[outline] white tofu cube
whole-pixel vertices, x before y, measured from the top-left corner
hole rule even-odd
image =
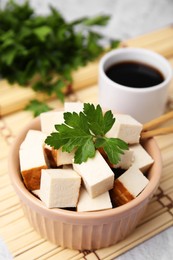
[[[133,151],[129,149],[130,150],[126,150],[125,149],[124,154],[120,155],[120,159],[121,158],[119,163],[115,165],[113,163],[112,168],[120,168],[126,170],[130,167],[131,167],[134,161],[134,153]]]
[[[116,120],[112,128],[106,134],[107,137],[112,137],[119,138],[130,144],[140,143],[139,142],[140,136],[141,130],[142,132],[143,125],[129,115],[121,114],[116,114],[114,115],[116,119]]]
[[[114,183],[114,187],[111,191],[111,196],[112,200],[115,205],[121,205],[126,203],[138,196],[147,185],[149,182],[149,181],[137,167],[132,166],[123,174],[118,178],[116,179]]]
[[[20,167],[22,171],[24,171],[31,168],[39,167],[43,165],[45,165],[45,160],[42,147],[32,147],[35,149],[22,149],[19,151],[20,159]]]
[[[73,163],[73,167],[76,172],[82,177],[85,187],[89,194],[92,198],[96,197],[105,192],[113,188],[114,178],[114,174],[102,156],[99,152],[100,151],[96,151],[96,154],[94,158],[90,158],[85,162],[78,164]]]
[[[42,170],[41,178],[40,193],[40,197],[41,199],[45,204],[48,208],[52,208],[59,207],[57,208],[75,207],[78,205],[77,204],[79,196],[79,192],[81,184],[81,178],[74,170],[68,169],[49,169],[45,170]]]
[[[83,105],[85,105],[81,102],[65,102],[64,105],[64,110],[65,112],[69,112],[73,113],[74,112],[79,113],[83,111]]]
[[[142,146],[143,145],[137,144],[136,145],[132,145],[130,148],[130,150],[132,150],[134,154],[134,160],[133,165],[138,168],[144,173],[146,172],[153,163],[155,161],[152,158]]]
[[[44,147],[44,151],[46,159],[47,162],[48,160],[48,165],[52,168],[58,167],[64,165],[72,164],[72,163],[74,156],[74,151],[70,152],[71,153],[66,152],[62,152],[62,150],[61,148],[57,150],[53,148],[48,145],[45,145]]]
[[[35,146],[39,146],[42,147],[47,136],[47,135],[42,132],[38,130],[29,130],[27,133],[27,134],[24,140],[20,146],[20,149],[34,149]]]
[[[46,133],[48,135],[51,133],[56,131],[55,126],[55,125],[64,123],[63,111],[52,111],[54,112],[50,111],[52,112],[45,112],[40,114],[41,131],[44,133]]]
[[[69,153],[67,152],[62,152],[62,149],[61,148],[57,150],[54,150],[54,156],[56,163],[57,166],[72,164],[74,157],[74,153],[73,151]]]
[[[91,198],[86,190],[82,187],[80,192],[79,201],[77,205],[77,211],[80,212],[95,211],[108,209],[112,208],[112,204],[110,198],[109,193],[108,191],[94,198]]]

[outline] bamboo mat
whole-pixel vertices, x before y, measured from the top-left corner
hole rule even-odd
[[[24,216],[17,197],[10,183],[7,167],[7,159],[10,146],[14,138],[25,125],[32,119],[32,115],[28,112],[21,110],[27,101],[35,95],[26,89],[22,89],[17,86],[12,90],[5,81],[1,81],[0,86],[0,110],[1,114],[0,121],[0,143],[1,147],[0,158],[0,237],[2,237],[7,245],[15,260],[30,260],[34,259],[44,260],[48,259],[53,260],[70,259],[74,260],[83,259],[91,260],[98,259],[102,259],[106,260],[114,258],[162,231],[169,227],[173,224],[173,156],[173,134],[162,136],[156,138],[162,154],[163,160],[163,172],[160,185],[155,195],[148,206],[147,212],[134,232],[124,240],[117,244],[108,248],[92,251],[81,251],[65,249],[52,244],[39,236],[32,228]],[[125,46],[131,46],[142,47],[154,50],[168,58],[173,67],[173,27],[171,26],[122,43]],[[83,102],[97,102],[97,62],[75,73],[76,81],[75,92],[66,98],[68,100],[80,100]],[[53,107],[62,107],[62,105],[58,100],[53,100],[48,102]],[[173,83],[170,87],[170,100],[169,105],[171,108],[173,96]]]

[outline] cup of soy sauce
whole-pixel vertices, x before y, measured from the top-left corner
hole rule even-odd
[[[162,56],[156,52],[141,48],[132,48],[129,47],[113,50],[104,55],[100,61],[99,66],[99,102],[102,107],[106,109],[110,109],[118,113],[129,114],[142,123],[148,122],[164,113],[168,95],[168,89],[172,76],[172,68],[168,61]]]

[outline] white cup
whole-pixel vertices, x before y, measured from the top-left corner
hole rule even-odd
[[[116,112],[121,113],[128,114],[132,116],[137,120],[142,123],[147,122],[159,116],[164,113],[167,100],[168,96],[168,89],[170,82],[172,78],[172,68],[168,61],[162,56],[152,51],[140,48],[121,48],[119,49],[113,50],[104,55],[100,61],[99,66],[99,102],[103,109],[110,109]],[[160,84],[153,86],[145,88],[135,88],[121,85],[113,81],[107,76],[105,72],[111,65],[125,61],[129,61],[141,63],[145,64],[154,68],[159,71],[163,75],[164,79]]]

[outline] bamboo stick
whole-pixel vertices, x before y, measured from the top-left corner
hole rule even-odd
[[[4,213],[2,212],[8,210],[6,209],[11,209],[11,207],[18,204],[19,202],[19,200],[17,196],[13,196],[11,197],[10,197],[5,200],[1,202],[1,213]]]
[[[173,138],[170,138],[170,136],[159,136],[155,138],[157,139],[156,140],[158,145],[160,149],[161,150],[162,150],[168,147],[172,146],[173,148]]]
[[[168,134],[173,133],[173,126],[164,127],[156,129],[153,128],[155,128],[172,119],[173,119],[173,111],[171,111],[159,117],[144,124],[143,127],[141,135],[141,139],[145,139],[160,135],[164,135]]]
[[[33,231],[33,232],[24,233],[24,234],[17,238],[13,240],[8,242],[8,245],[9,249],[15,253],[16,252],[22,251],[23,253],[24,248],[31,248],[33,245],[38,244],[39,241],[40,243],[44,241],[44,239],[40,237],[40,236],[37,232]]]
[[[82,89],[77,92],[76,95],[77,100],[80,100],[82,102],[87,102],[96,103],[98,102],[97,98],[98,94],[98,89],[97,85],[93,85],[95,86],[92,86],[86,89]]]
[[[14,222],[14,224],[16,220],[22,218],[24,216],[23,211],[22,209],[18,207],[19,208],[13,208],[13,212],[12,210],[9,214],[2,216],[1,215],[0,228],[10,225],[9,224]]]
[[[162,150],[162,155],[163,167],[165,167],[167,165],[172,163],[173,162],[172,157],[173,159],[173,147],[171,146],[167,147],[166,149]]]
[[[0,203],[2,200],[2,202],[6,199],[7,199],[16,195],[14,191],[14,190],[10,184],[9,186],[7,186],[1,189],[0,192]]]
[[[51,257],[58,254],[59,252],[63,250],[63,248],[62,247],[58,247],[52,250],[47,253],[45,253],[45,254],[38,257],[37,260],[46,260],[51,258],[49,257]],[[81,255],[83,256],[82,252]]]
[[[47,241],[43,241],[43,239],[41,239],[39,240],[34,242],[33,245],[29,245],[24,248],[21,249],[15,252],[16,257],[14,258],[17,260],[29,259],[33,259],[33,255],[35,260],[36,259],[42,255],[46,254],[47,253],[56,248],[56,245],[53,244]]]
[[[170,181],[171,181],[173,169],[173,164],[170,163],[170,164],[165,165],[163,168],[163,173],[161,179],[161,181],[166,181],[164,180],[170,179]]]
[[[160,185],[161,189],[162,189],[168,192],[172,190],[172,182],[168,179],[169,180],[165,180],[163,183],[162,181]],[[173,219],[172,220],[173,222]]]
[[[172,34],[173,36],[173,27],[171,26],[168,27],[156,30],[146,34],[138,36],[134,38],[128,40],[124,42],[125,45],[133,47],[142,47],[144,43],[145,44],[149,45],[151,44],[158,41],[169,38]]]
[[[171,56],[173,55],[172,48],[173,41],[171,38],[171,40],[167,42],[168,41],[163,41],[160,43],[158,43],[154,45],[154,44],[150,46],[148,46],[148,49],[152,50],[159,53],[160,54],[167,58],[173,57]]]
[[[160,135],[163,135],[173,133],[173,126],[169,127],[161,128],[149,131],[143,132],[141,134],[141,139],[145,139]]]
[[[159,53],[165,57],[167,58],[171,58],[173,54],[172,50],[173,40],[173,35],[171,35],[171,36],[167,38],[167,42],[166,39],[162,39],[158,41],[157,38],[155,41],[151,42],[144,41],[142,44],[140,44],[136,42],[135,44],[131,45],[126,44],[125,46],[128,47],[136,47],[145,48]]]
[[[144,41],[141,47],[151,48],[155,49],[153,48],[157,48],[162,49],[162,46],[167,46],[168,49],[171,48],[173,40],[173,27],[172,29],[172,33],[168,35],[167,35],[166,39],[165,37],[155,38],[156,39],[152,38],[154,39],[148,43],[148,41]]]
[[[5,174],[1,177],[0,188],[1,189],[5,187],[8,185],[10,185],[10,180],[8,175],[6,174]]]
[[[151,130],[156,127],[166,122],[171,119],[173,119],[173,111],[171,111],[159,117],[148,122],[143,125],[143,131],[146,131]]]

